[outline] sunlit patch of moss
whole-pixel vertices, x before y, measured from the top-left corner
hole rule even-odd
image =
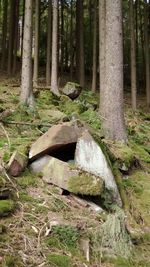
[[[96,196],[101,195],[102,192],[104,187],[103,188],[104,184],[103,180],[98,177],[94,176],[91,174],[86,173],[82,173],[77,176],[70,177],[68,183],[68,190],[73,193],[78,194],[87,195]]]
[[[73,267],[71,260],[71,258],[69,256],[56,254],[50,254],[47,256],[47,260],[51,267]]]
[[[23,188],[27,188],[29,186],[37,187],[38,185],[38,177],[36,176],[28,170],[26,170],[19,178],[18,180],[17,178],[17,184],[21,186]]]
[[[150,154],[141,146],[132,141],[130,141],[130,146],[133,151],[133,152],[135,156],[136,157],[140,160],[141,160],[147,163],[150,163]]]
[[[6,216],[10,214],[10,213],[14,211],[15,205],[14,201],[13,200],[9,200],[9,199],[7,200],[0,200],[0,217]]]

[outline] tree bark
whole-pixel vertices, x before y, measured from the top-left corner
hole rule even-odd
[[[1,68],[3,69],[5,68],[6,56],[7,49],[6,45],[7,37],[7,20],[8,4],[8,0],[5,0],[4,3],[4,8],[3,19],[2,34],[2,51],[3,51],[2,55],[1,64]]]
[[[83,21],[83,1],[81,0],[77,0],[76,5],[76,65],[77,79],[81,86],[84,87],[85,78],[84,69],[84,35],[83,30],[84,32]]]
[[[148,4],[146,0],[145,0],[144,13],[144,27],[145,43],[145,62],[146,78],[146,96],[147,106],[150,107],[150,52],[149,45],[150,41],[149,34],[149,28],[150,24],[148,16],[149,14],[149,2]]]
[[[51,45],[52,35],[51,37],[52,33],[52,4],[51,0],[49,0],[48,13],[48,18],[47,33],[47,49],[46,64],[46,85],[49,86],[50,84],[50,76],[51,66],[50,68],[51,62]]]
[[[100,62],[102,70],[100,74],[100,86],[102,87],[100,93],[100,113],[102,117],[102,125],[105,137],[112,140],[119,141],[126,141],[126,136],[124,119],[123,108],[123,53],[122,22],[122,9],[121,0],[112,1],[108,0],[101,0],[100,3],[100,14],[106,17],[100,19],[100,30],[104,27],[103,31],[105,32],[103,43],[101,33],[100,31]],[[105,10],[105,4],[106,6],[106,13]],[[102,76],[104,73],[104,77]]]
[[[58,57],[57,59],[58,53],[58,0],[53,0],[53,18],[52,35],[52,59],[51,76],[51,90],[54,94],[59,95],[58,84]]]
[[[17,55],[18,41],[18,30],[19,24],[18,26],[19,18],[19,0],[16,0],[15,13],[15,27],[14,42],[14,47],[13,60],[13,64],[12,73],[15,74],[16,70],[17,59]]]
[[[134,11],[133,0],[130,0],[129,4],[130,18],[130,26],[131,44],[131,94],[132,108],[135,110],[137,106],[137,89],[136,72],[136,50],[135,33],[135,28]]]
[[[97,0],[95,0],[94,13],[93,29],[93,63],[92,78],[92,91],[95,92],[96,92],[97,78]]]
[[[13,43],[14,33],[14,22],[15,6],[16,2],[15,0],[11,0],[10,5],[10,11],[9,26],[9,39],[8,54],[8,60],[7,71],[9,75],[10,75],[12,71],[12,67],[13,53],[14,45],[13,47],[14,41]]]
[[[37,86],[38,82],[39,66],[39,40],[40,24],[40,0],[36,0],[35,5],[35,38],[34,43],[35,41],[34,46],[34,62],[33,79],[33,85],[36,86]]]
[[[20,98],[21,104],[29,105],[27,106],[33,107],[34,102],[33,98],[32,83],[32,16],[33,4],[32,0],[26,0],[25,3],[25,16],[24,27],[23,46],[23,53],[22,64],[21,83],[21,96]]]
[[[70,22],[70,79],[72,82],[73,74],[73,0],[71,0],[71,7],[70,14],[71,12],[70,17],[71,15]]]

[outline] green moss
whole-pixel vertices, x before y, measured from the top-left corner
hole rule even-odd
[[[101,129],[101,124],[100,117],[99,117],[97,112],[90,109],[88,109],[88,110],[82,113],[81,115],[81,119],[88,123],[93,129],[97,130]]]
[[[79,234],[76,228],[72,226],[68,225],[59,225],[57,226],[53,226],[52,229],[52,234],[57,236],[57,237],[60,241],[61,242],[66,246],[69,248],[76,248],[78,246],[78,242]]]
[[[147,163],[150,163],[150,157],[149,153],[145,150],[143,146],[137,144],[132,141],[130,141],[130,146],[133,151],[134,154],[137,159],[138,157],[138,159],[143,161]]]
[[[0,217],[7,216],[8,215],[14,210],[15,206],[14,201],[10,200],[0,200]]]
[[[2,267],[20,267],[24,266],[23,262],[21,260],[18,256],[8,255],[4,258],[4,261],[2,265]]]
[[[103,190],[103,180],[99,178],[92,175],[93,174],[84,173],[79,174],[81,175],[70,177],[68,184],[68,190],[73,193],[77,194],[88,195],[97,196],[101,194]]]
[[[49,263],[51,267],[57,267],[55,266],[60,267],[70,267],[74,266],[72,265],[70,257],[65,255],[51,254],[50,253],[47,257],[48,263]]]
[[[21,178],[20,176],[18,180],[17,178],[17,183],[23,188],[25,188],[29,186],[37,187],[38,185],[38,177],[37,177],[32,173],[28,170],[26,170],[21,176]]]
[[[62,96],[61,96],[60,100],[59,109],[63,112],[68,115],[72,115],[72,113],[75,113],[80,114],[85,110],[83,105],[77,100],[72,101],[70,98],[64,95]]]

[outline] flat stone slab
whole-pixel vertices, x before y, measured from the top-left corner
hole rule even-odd
[[[96,176],[92,174],[90,174],[74,168],[66,162],[64,162],[53,157],[52,156],[48,163],[43,170],[43,180],[47,182],[48,183],[53,184],[75,194],[90,195],[97,196],[101,195],[102,192],[104,187],[102,186],[104,185],[103,180]]]
[[[121,204],[121,200],[115,180],[114,176],[109,166],[105,156],[100,147],[95,141],[88,131],[86,129],[82,134],[82,135],[78,140],[76,148],[75,157],[75,165],[79,168],[85,171],[93,174],[103,179],[105,183],[105,186],[107,189],[112,191],[114,198],[118,204]]]
[[[32,160],[37,158],[43,155],[48,154],[51,152],[52,152],[59,148],[68,144],[76,143],[78,138],[79,137],[81,133],[80,129],[74,126],[72,126],[70,122],[68,122],[66,123],[60,124],[52,126],[48,131],[39,138],[38,138],[36,142],[32,144],[31,148],[29,152],[29,159]]]

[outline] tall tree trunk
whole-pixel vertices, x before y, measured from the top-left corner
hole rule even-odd
[[[18,41],[18,30],[19,24],[18,26],[19,18],[19,0],[16,0],[15,13],[15,28],[14,43],[14,48],[13,61],[13,65],[12,72],[14,75],[16,71],[17,57]]]
[[[5,0],[4,3],[4,8],[3,19],[2,34],[2,51],[3,51],[2,55],[1,64],[1,68],[3,69],[5,68],[6,56],[7,48],[6,44],[7,38],[7,18],[8,4],[8,0]]]
[[[64,41],[64,0],[61,0],[61,76],[63,72],[64,62],[64,44],[65,46]]]
[[[51,76],[51,90],[54,94],[59,95],[58,84],[58,51],[58,0],[53,0],[53,17],[52,34],[52,59]]]
[[[84,87],[85,78],[84,69],[84,36],[83,29],[84,31],[83,22],[83,1],[81,0],[77,0],[76,5],[76,65],[77,79],[81,86]]]
[[[46,64],[46,85],[49,86],[50,84],[50,76],[51,66],[50,68],[51,62],[51,45],[52,35],[51,37],[52,33],[52,4],[51,0],[49,0],[48,13],[48,18],[47,33],[47,49]]]
[[[71,7],[70,16],[71,16],[70,21],[70,79],[72,82],[73,74],[73,0],[71,0],[71,5],[70,3]]]
[[[24,26],[23,45],[23,53],[22,64],[21,83],[21,96],[20,100],[22,104],[28,105],[32,107],[34,103],[33,97],[32,82],[32,19],[33,1],[31,0],[26,0],[25,3],[25,17]]]
[[[146,78],[146,94],[147,106],[150,107],[150,51],[149,47],[150,41],[149,35],[150,36],[149,32],[150,22],[150,18],[148,18],[149,12],[149,2],[148,4],[146,0],[145,0],[144,13],[144,27],[145,43],[145,62]]]
[[[39,39],[40,23],[40,0],[36,0],[35,5],[35,38],[34,43],[35,41],[34,46],[34,62],[33,79],[33,85],[36,86],[37,86],[38,81],[39,67]]]
[[[92,76],[92,91],[95,92],[96,92],[97,75],[97,0],[95,0],[94,13],[93,29],[93,69],[92,73],[93,71]]]
[[[25,10],[25,0],[23,0],[23,4],[22,17],[22,29],[21,33],[22,31],[21,36],[21,57],[22,59],[23,51],[23,36],[24,28],[24,24]]]
[[[129,5],[130,17],[130,21],[131,43],[131,92],[132,108],[135,110],[137,106],[137,90],[136,73],[136,50],[135,33],[135,26],[134,13],[134,9],[133,0],[130,0]]]
[[[8,55],[8,60],[7,71],[9,75],[10,75],[12,71],[12,67],[13,53],[14,45],[13,47],[14,41],[13,43],[14,33],[14,27],[15,29],[14,24],[15,10],[16,0],[11,0],[10,5],[10,10],[9,25],[9,40]]]
[[[100,77],[100,85],[102,86],[104,85],[100,92],[100,113],[102,117],[102,125],[105,137],[112,140],[117,140],[126,141],[126,137],[124,120],[123,107],[123,63],[122,24],[122,9],[121,0],[111,1],[100,1],[100,14],[102,13],[101,10],[105,10],[105,3],[106,5],[106,12],[104,13],[106,16],[103,20],[107,22],[102,24],[100,19],[100,30],[104,24],[105,28],[105,32],[104,45],[101,44],[102,40],[101,31],[100,34],[100,61],[102,58],[104,52],[105,55],[104,60],[99,64],[102,64],[103,70],[100,76],[104,73],[104,77]],[[101,83],[104,82],[104,84]]]

